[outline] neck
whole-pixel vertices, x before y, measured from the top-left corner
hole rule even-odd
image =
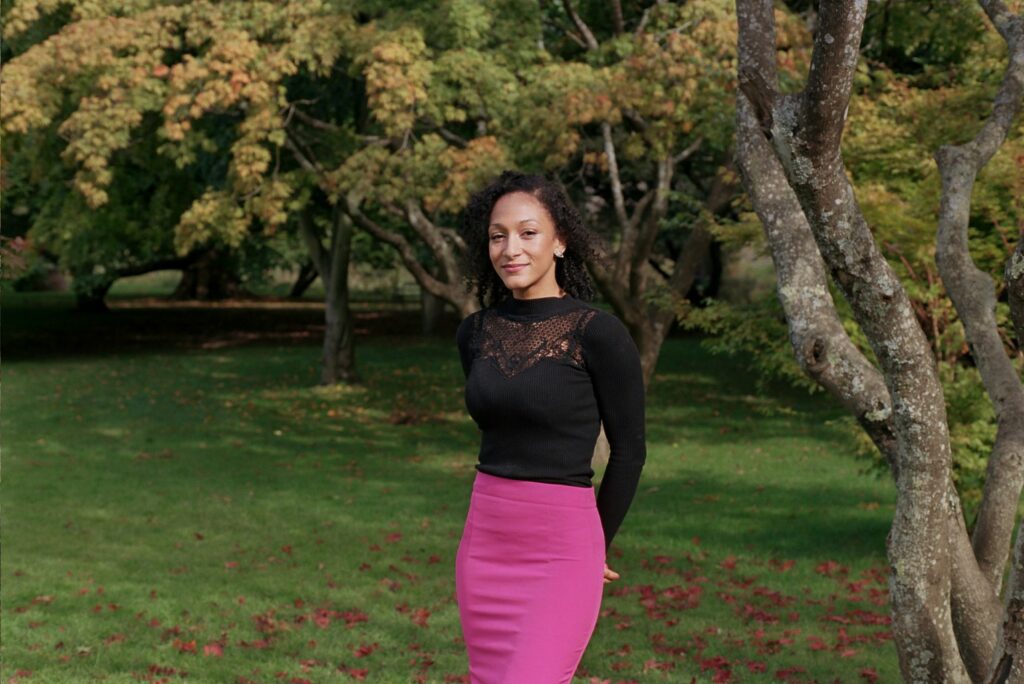
[[[566,293],[562,296],[552,295],[522,299],[511,296],[497,303],[496,309],[507,315],[531,317],[538,316],[545,316],[573,309],[579,302],[571,295]]]

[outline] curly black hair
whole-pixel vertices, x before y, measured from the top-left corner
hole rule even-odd
[[[495,270],[489,256],[488,231],[492,210],[498,199],[511,192],[525,192],[537,198],[553,219],[557,234],[566,245],[563,257],[556,259],[556,280],[563,290],[580,300],[591,301],[595,295],[594,287],[586,267],[586,262],[600,259],[604,251],[601,237],[587,228],[579,212],[558,183],[543,176],[506,170],[490,183],[470,197],[464,212],[461,234],[467,248],[463,256],[466,292],[474,291],[481,306],[495,305],[513,295]]]

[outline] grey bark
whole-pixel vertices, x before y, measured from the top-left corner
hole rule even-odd
[[[752,107],[745,98],[739,98],[737,104],[737,158],[746,191],[762,223],[776,271],[777,295],[784,311],[796,360],[805,373],[825,388],[849,410],[888,462],[894,479],[898,479],[897,445],[893,429],[891,400],[882,375],[853,344],[842,325],[829,290],[824,266],[809,225],[778,160],[758,127]],[[754,58],[740,51],[740,65]]]
[[[1024,349],[1024,235],[1020,235],[1016,249],[1007,263],[1005,271],[1005,277],[1008,293],[1008,300],[1016,337],[1018,349]]]
[[[958,497],[947,475],[943,486],[938,475],[949,468],[948,440],[907,440],[929,422],[945,431],[946,423],[938,409],[941,392],[927,372],[909,373],[904,364],[920,364],[919,371],[933,366],[924,351],[927,346],[899,287],[876,250],[845,176],[839,150],[864,4],[822,3],[809,82],[803,93],[782,97],[775,92],[774,19],[770,1],[737,2],[740,31],[740,84],[745,97],[738,98],[737,154],[751,200],[763,222],[776,265],[779,289],[797,357],[805,371],[834,393],[860,419],[856,401],[844,400],[844,389],[855,387],[867,397],[879,390],[863,392],[863,378],[873,376],[869,364],[853,355],[868,368],[853,377],[827,374],[836,358],[851,359],[842,351],[845,336],[833,334],[835,312],[803,229],[807,217],[822,255],[878,354],[894,405],[907,408],[874,430],[860,421],[884,454],[895,443],[893,463],[898,492],[896,517],[889,541],[894,627],[903,676],[908,681],[966,681],[1015,681],[1021,677],[1022,607],[1021,539],[1018,535],[1015,572],[1007,591],[1006,617],[997,634],[999,607],[998,593],[1021,487],[1021,387],[995,330],[993,283],[971,263],[966,240],[970,192],[976,173],[999,146],[1020,106],[1024,65],[1022,22],[996,0],[978,0],[1010,47],[1010,61],[991,116],[975,140],[961,147],[945,147],[936,155],[944,183],[938,235],[938,266],[964,325],[987,390],[997,408],[1000,426],[972,545],[969,541]],[[1018,338],[1021,330],[1022,247],[1020,243],[1005,272]],[[933,544],[912,545],[913,526],[902,524],[901,515],[919,516],[918,536],[945,541],[949,553]],[[910,358],[894,348],[901,336],[915,350]],[[886,335],[879,324],[895,313],[895,334]],[[922,399],[907,393],[916,383],[930,393]],[[824,373],[801,351],[809,347],[811,360],[825,356]],[[789,187],[794,190],[801,209],[795,208]],[[772,156],[783,162],[784,180]],[[765,153],[770,138],[776,155]],[[920,564],[921,552],[930,554],[930,560]],[[931,420],[914,423],[927,414]]]
[[[963,145],[941,147],[935,156],[942,180],[942,192],[936,243],[936,260],[943,283],[964,326],[967,341],[986,390],[994,406],[998,422],[997,437],[988,465],[983,499],[972,539],[978,561],[989,582],[998,594],[1009,551],[1016,510],[1024,480],[1024,390],[1000,339],[995,318],[995,287],[991,278],[974,264],[968,248],[968,229],[971,195],[977,174],[1001,146],[1020,107],[1024,88],[1024,38],[1020,18],[1013,19],[999,3],[981,2],[984,8],[1010,45],[1010,59],[991,114],[982,129],[974,139]]]
[[[971,645],[967,638],[957,642],[952,617],[958,603],[962,626],[987,611],[965,610],[983,605],[992,593],[986,582],[951,582],[952,568],[957,568],[958,581],[971,574],[980,575],[973,553],[965,553],[960,505],[949,485],[950,454],[942,394],[929,348],[900,284],[876,248],[847,180],[839,150],[865,9],[865,3],[821,3],[808,86],[802,93],[784,97],[774,93],[774,35],[764,30],[773,23],[771,2],[738,2],[741,53],[740,84],[772,144],[811,227],[819,249],[878,357],[892,400],[898,471],[896,513],[888,545],[895,636],[903,675],[907,681],[967,681],[968,675],[959,648]],[[982,639],[978,652],[984,651],[984,628],[961,630]]]
[[[1014,332],[1017,337],[1017,349],[1024,349],[1024,234],[1022,234],[1017,241],[1017,248],[1007,262],[1007,267],[1005,275],[1007,282],[1007,296],[1010,302],[1010,315],[1014,323]]]
[[[1016,544],[1005,603],[1004,620],[999,629],[998,637],[1001,648],[995,653],[991,669],[992,674],[986,681],[995,684],[1011,683],[1018,684],[1024,681],[1024,519],[1017,527]]]

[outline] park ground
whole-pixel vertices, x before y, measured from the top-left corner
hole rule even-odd
[[[469,682],[453,582],[454,559],[468,504],[479,434],[465,410],[452,320],[437,336],[418,335],[416,311],[357,305],[359,386],[317,386],[322,309],[314,304],[176,305],[114,293],[106,316],[73,313],[69,296],[3,292],[1,682]],[[884,546],[895,499],[891,482],[864,472],[839,408],[827,396],[778,387],[758,392],[743,360],[711,355],[693,335],[667,341],[648,395],[648,460],[636,498],[607,559],[622,579],[605,586],[601,617],[574,681],[594,684],[640,682],[892,682],[900,679],[889,621]]]

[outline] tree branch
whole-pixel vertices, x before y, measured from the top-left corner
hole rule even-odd
[[[616,152],[612,136],[610,123],[602,122],[601,127],[608,164],[613,200],[614,209],[621,229],[625,229],[629,222],[626,212],[622,187]]]
[[[326,174],[315,159],[308,158],[305,153],[301,150],[293,139],[293,135],[286,127],[285,132],[285,147],[289,149],[300,166],[307,171],[315,176],[318,180],[322,180]]]
[[[355,198],[351,197],[345,197],[345,210],[358,226],[366,230],[373,236],[394,247],[397,251],[404,265],[414,276],[421,286],[433,295],[452,301],[457,301],[450,285],[439,280],[427,271],[420,262],[412,246],[401,234],[383,227],[372,220],[361,211]]]
[[[960,653],[972,681],[983,681],[989,669],[991,658],[997,643],[997,632],[1001,611],[998,590],[994,590],[991,581],[982,571],[969,540],[958,493],[953,482],[949,482],[947,498],[950,508],[950,522],[948,533],[951,562],[951,588],[950,601],[951,615]]]
[[[641,221],[642,209],[638,206],[632,221],[641,228],[636,235],[636,243],[630,246],[631,255],[630,260],[630,290],[635,295],[646,291],[646,277],[650,270],[645,268],[654,247],[661,221],[667,213],[671,181],[673,173],[672,158],[657,159],[657,180],[650,205],[650,209]],[[674,312],[666,311],[667,315],[674,316]]]
[[[1018,349],[1024,349],[1024,232],[1019,237],[1015,251],[1007,262],[1004,275],[1007,289],[1011,318],[1014,325]]]
[[[800,122],[805,129],[814,132],[802,138],[802,146],[812,157],[831,153],[838,157],[839,143],[843,132],[854,74],[860,51],[859,47],[867,5],[866,1],[844,1],[820,2],[809,75],[801,100]]]
[[[305,124],[313,128],[333,132],[341,130],[337,125],[312,117],[301,110],[293,103],[290,109],[291,113],[297,118]]]
[[[613,30],[616,35],[622,34],[625,30],[624,25],[623,14],[621,0],[611,0],[612,10]]]
[[[762,224],[775,267],[778,297],[786,317],[792,346],[798,363],[805,373],[828,391],[852,414],[888,462],[895,482],[900,478],[890,396],[882,375],[850,340],[837,313],[828,284],[824,265],[809,225],[777,159],[763,136],[749,101],[739,97],[737,104],[737,159],[746,191]]]
[[[1001,0],[979,0],[979,3],[997,30],[1010,47],[1012,53],[1024,37],[1024,26],[1021,16],[1012,14]]]
[[[962,145],[943,145],[934,155],[943,182],[936,241],[936,260],[943,283],[964,326],[966,339],[986,390],[994,406],[998,423],[997,436],[988,462],[983,497],[972,539],[978,562],[988,581],[998,594],[1010,548],[1016,511],[1024,481],[1024,387],[1004,349],[995,317],[996,296],[992,279],[976,266],[969,252],[968,233],[971,196],[977,175],[1003,143],[1024,99],[1024,42],[1021,38],[1021,18],[1009,14],[999,2],[979,0],[994,22],[1004,26],[1000,32],[1013,38],[1006,70],[989,117],[974,139]]]
[[[1012,567],[1006,593],[1004,620],[999,629],[997,642],[1002,645],[996,655],[992,676],[988,681],[992,684],[1017,683],[1024,680],[1024,518],[1018,526]]]
[[[570,0],[562,0],[567,14],[583,38],[588,50],[595,51],[599,49],[599,44],[589,27],[578,14],[574,9]]]
[[[311,215],[311,209],[308,205],[299,212],[298,219],[301,237],[309,252],[310,256],[322,282],[326,284],[330,282],[330,264],[320,238],[316,232]]]
[[[773,4],[771,0],[748,0],[736,2],[739,34],[738,51],[738,86],[753,106],[762,131],[771,140],[772,117],[778,84],[776,60],[776,37]]]
[[[406,200],[405,207],[405,216],[413,228],[430,249],[439,263],[445,278],[450,282],[459,272],[459,267],[456,261],[456,257],[451,247],[435,224],[428,219],[417,201],[411,198]]]
[[[797,97],[772,98],[772,145],[803,211],[822,256],[878,358],[891,396],[899,466],[896,509],[887,545],[890,567],[890,596],[894,613],[893,631],[904,678],[909,681],[966,681],[968,676],[960,656],[950,612],[949,506],[945,499],[950,481],[950,445],[942,391],[931,350],[900,282],[879,251],[850,186],[839,149],[867,2],[860,0],[822,0],[807,88]],[[756,15],[754,0],[739,0],[740,42],[754,38],[754,27],[741,24]],[[750,73],[750,62],[740,63]],[[758,107],[756,92],[751,104]],[[757,116],[763,126],[763,112]]]
[[[689,145],[679,153],[671,158],[671,164],[674,166],[684,161],[698,151],[703,144],[704,140],[703,136],[699,136]]]

